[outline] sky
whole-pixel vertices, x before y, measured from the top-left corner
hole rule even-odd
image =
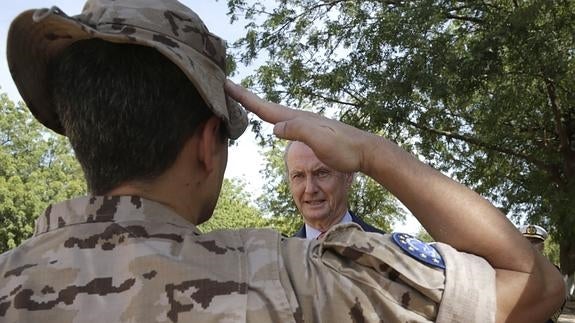
[[[7,66],[5,50],[7,32],[11,21],[20,13],[29,9],[48,8],[55,5],[68,15],[75,15],[81,12],[84,2],[80,0],[31,0],[11,1],[3,1],[0,7],[0,48],[2,53],[0,57],[0,91],[7,93],[11,101],[20,101],[21,98],[12,80]],[[261,149],[256,143],[253,133],[248,130],[236,142],[234,146],[230,147],[228,158],[228,163],[225,175],[226,178],[234,178],[243,180],[251,196],[258,196],[263,192],[262,188],[263,184],[260,171],[264,166],[264,158],[261,153]],[[236,22],[232,25],[227,14],[227,6],[225,0],[179,0],[196,12],[202,19],[209,30],[213,33],[232,43],[244,34],[243,24]],[[413,216],[408,215],[407,223],[395,225],[396,230],[413,234],[417,233],[419,226]],[[253,67],[239,67],[239,73],[232,80],[238,82],[249,73]],[[270,126],[267,131],[272,131]]]

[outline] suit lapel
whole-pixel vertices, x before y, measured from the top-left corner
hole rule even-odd
[[[306,238],[306,234],[305,225],[304,225],[292,236],[295,237],[302,238]]]

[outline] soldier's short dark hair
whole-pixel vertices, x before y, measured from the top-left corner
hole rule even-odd
[[[146,181],[156,178],[174,163],[184,143],[200,125],[213,115],[193,85],[179,68],[155,49],[137,45],[117,44],[96,39],[77,42],[65,50],[51,65],[51,78],[54,100],[59,117],[85,175],[89,190],[94,194],[103,194],[127,181]]]

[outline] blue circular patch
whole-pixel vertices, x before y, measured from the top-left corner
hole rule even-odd
[[[423,242],[412,236],[408,234],[402,233],[392,233],[392,240],[403,250],[412,257],[418,260],[427,264],[438,268],[445,269],[445,264],[441,256],[438,252],[433,246]]]

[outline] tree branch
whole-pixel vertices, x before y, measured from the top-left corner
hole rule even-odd
[[[483,24],[484,22],[483,20],[478,18],[465,16],[460,16],[449,13],[445,14],[446,18],[451,19],[465,21],[471,22],[479,24]]]
[[[476,138],[451,132],[428,127],[417,123],[410,120],[404,119],[403,122],[418,129],[449,138],[454,139],[461,140],[479,147],[485,148],[489,150],[512,156],[525,160],[541,169],[546,171],[557,184],[562,186],[563,182],[557,169],[541,160],[529,155],[496,145],[484,142]]]
[[[363,106],[362,105],[357,103],[347,102],[335,99],[335,98],[325,96],[317,93],[312,93],[311,91],[307,93],[306,93],[309,97],[318,98],[328,102],[333,103],[349,106],[356,108],[360,108]]]

